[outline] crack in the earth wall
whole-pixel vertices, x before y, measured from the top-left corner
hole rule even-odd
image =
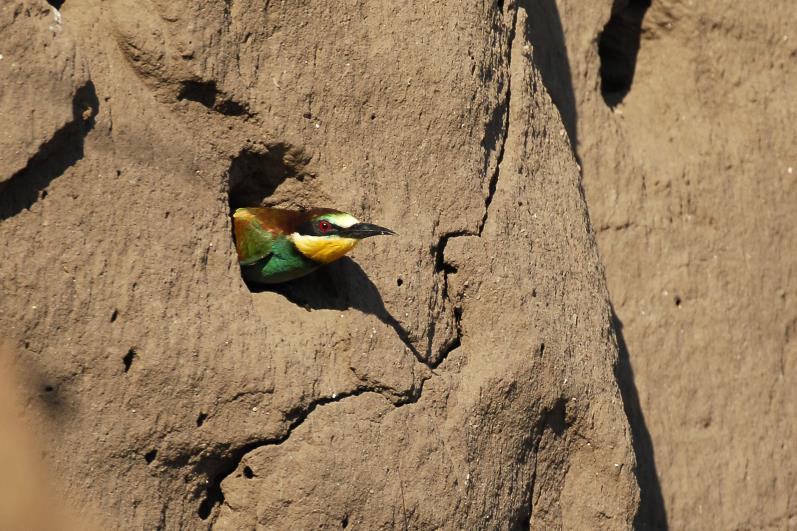
[[[459,231],[441,235],[434,249],[435,257],[434,273],[441,276],[441,300],[450,302],[454,306],[453,311],[454,318],[455,336],[442,346],[437,357],[433,357],[433,344],[436,327],[436,319],[431,318],[429,332],[427,339],[426,365],[435,370],[446,358],[448,354],[460,346],[462,333],[460,324],[462,312],[461,305],[451,300],[449,293],[448,275],[457,272],[457,268],[445,261],[445,247],[450,239],[463,236],[474,236],[472,231]]]
[[[496,163],[495,168],[490,176],[487,194],[484,200],[484,211],[476,232],[467,230],[448,233],[441,235],[434,249],[435,257],[435,274],[442,274],[442,292],[441,297],[444,301],[449,298],[448,289],[448,274],[457,272],[455,268],[446,262],[444,255],[446,245],[450,239],[465,236],[476,236],[481,237],[489,215],[489,210],[496,192],[504,156],[506,143],[508,137],[510,120],[512,51],[514,46],[519,6],[515,3],[508,9],[512,9],[512,21],[509,29],[506,61],[506,92],[502,103],[496,107],[497,119],[493,120],[488,124],[483,145],[485,149],[485,172],[489,164],[489,157],[497,148]],[[432,360],[432,347],[436,325],[435,320],[431,319],[427,341],[427,365],[432,369],[437,368],[447,357],[450,353],[461,346],[462,334],[461,320],[463,311],[461,305],[450,301],[454,306],[454,318],[455,336],[441,348],[439,356]],[[491,150],[487,140],[493,122],[500,123],[500,130],[497,134],[495,145]],[[499,2],[496,6],[503,17],[503,2]]]
[[[253,441],[232,449],[227,450],[221,455],[208,456],[196,465],[195,469],[208,477],[207,484],[205,488],[205,496],[200,503],[197,513],[202,520],[208,520],[215,506],[223,504],[225,498],[220,484],[239,467],[241,461],[245,455],[261,447],[272,445],[279,445],[288,440],[295,429],[299,427],[317,407],[341,401],[347,398],[361,395],[368,392],[379,392],[371,388],[361,388],[348,393],[343,393],[329,397],[324,397],[312,402],[305,408],[297,408],[287,413],[285,419],[290,422],[284,434],[278,437]]]
[[[200,504],[196,514],[203,520],[207,520],[211,515],[215,507],[220,506],[224,503],[224,494],[221,488],[221,483],[239,468],[241,462],[245,455],[261,447],[273,445],[280,445],[289,439],[295,429],[302,425],[312,412],[320,406],[341,402],[345,399],[360,396],[367,393],[374,393],[389,401],[397,408],[409,404],[415,403],[420,399],[424,383],[429,378],[423,378],[417,387],[410,388],[405,396],[394,401],[390,400],[383,392],[385,388],[375,387],[362,387],[350,392],[337,394],[317,399],[305,407],[298,407],[288,412],[284,418],[290,423],[284,434],[278,437],[252,441],[232,449],[227,449],[220,454],[208,456],[195,466],[195,470],[207,476],[207,483],[204,489],[205,495]]]
[[[507,85],[506,92],[503,102],[498,108],[500,113],[501,131],[499,136],[500,140],[497,147],[498,148],[495,168],[490,178],[488,186],[488,192],[485,198],[485,205],[482,219],[478,227],[478,236],[481,236],[487,221],[490,207],[496,191],[505,151],[505,147],[509,131],[511,92],[511,85],[512,51],[516,34],[516,30],[518,13],[518,6],[516,2],[512,8],[512,21],[509,30],[506,64]],[[489,157],[491,153],[486,153],[485,156]]]

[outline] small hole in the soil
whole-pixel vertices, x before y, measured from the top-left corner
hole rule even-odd
[[[47,190],[42,190],[40,194],[40,199],[42,199],[46,198],[48,194]]]
[[[122,170],[117,169],[116,172],[117,177],[121,176],[122,172]]]
[[[66,0],[47,0],[50,5],[56,9],[60,10],[65,1]]]
[[[676,306],[680,306],[682,302],[682,300],[680,296],[675,296],[674,301],[674,302]]]
[[[116,309],[114,309],[112,313],[110,318],[110,322],[112,323],[116,321],[118,317],[118,310]]]
[[[398,278],[396,282],[397,282],[397,286],[399,286],[399,287],[403,285],[403,280],[402,278]]]
[[[377,115],[374,113],[373,112],[370,116],[371,121],[372,120],[375,120]]]
[[[124,372],[127,373],[131,367],[134,359],[136,356],[136,352],[132,347],[123,358]]]
[[[551,410],[547,413],[546,417],[547,424],[558,438],[562,435],[568,427],[566,419],[567,417],[567,401],[564,399],[559,399]]]
[[[54,387],[51,385],[47,385],[44,388],[44,390],[46,393],[50,393],[54,391]]]
[[[196,423],[197,427],[201,427],[206,419],[208,415],[206,413],[202,412],[197,416]]]
[[[341,523],[341,528],[347,528],[349,524],[349,520],[348,515],[345,515],[342,520]]]
[[[245,466],[243,469],[243,473],[244,477],[248,479],[252,479],[254,476],[254,474],[252,470],[249,466]]]
[[[630,91],[633,81],[640,44],[642,29],[642,21],[647,10],[651,4],[651,0],[615,0],[612,11],[612,15],[599,37],[598,44],[598,51],[600,58],[601,93],[607,105],[614,107],[620,103]]]
[[[538,296],[537,295],[536,288],[533,288],[531,292],[531,296],[534,297]]]
[[[545,348],[545,344],[543,343],[541,343],[539,349],[539,355],[542,357],[544,354]]]
[[[229,116],[241,116],[247,114],[248,110],[246,106],[234,100],[228,99],[220,102],[215,108],[219,113]]]
[[[180,90],[177,96],[178,101],[187,100],[194,101],[208,108],[212,108],[215,103],[217,94],[216,83],[213,81],[195,81],[189,80],[182,82]]]
[[[158,450],[154,449],[146,453],[144,457],[147,464],[151,464],[155,459],[157,455],[157,451]]]

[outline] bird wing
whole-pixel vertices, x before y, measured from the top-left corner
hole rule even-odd
[[[240,265],[250,265],[270,255],[274,240],[283,232],[270,225],[258,215],[262,209],[248,208],[238,208],[233,215],[234,233],[237,253]]]

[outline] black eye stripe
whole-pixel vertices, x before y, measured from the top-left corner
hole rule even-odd
[[[334,235],[343,230],[342,228],[327,220],[314,220],[303,223],[298,230],[298,234],[313,236],[325,236]],[[328,223],[329,229],[325,231],[320,230],[320,226],[322,222]]]

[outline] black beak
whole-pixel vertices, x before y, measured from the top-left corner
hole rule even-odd
[[[378,235],[395,235],[396,233],[389,229],[372,224],[366,223],[358,223],[350,227],[339,231],[339,235],[352,238],[361,239]]]

